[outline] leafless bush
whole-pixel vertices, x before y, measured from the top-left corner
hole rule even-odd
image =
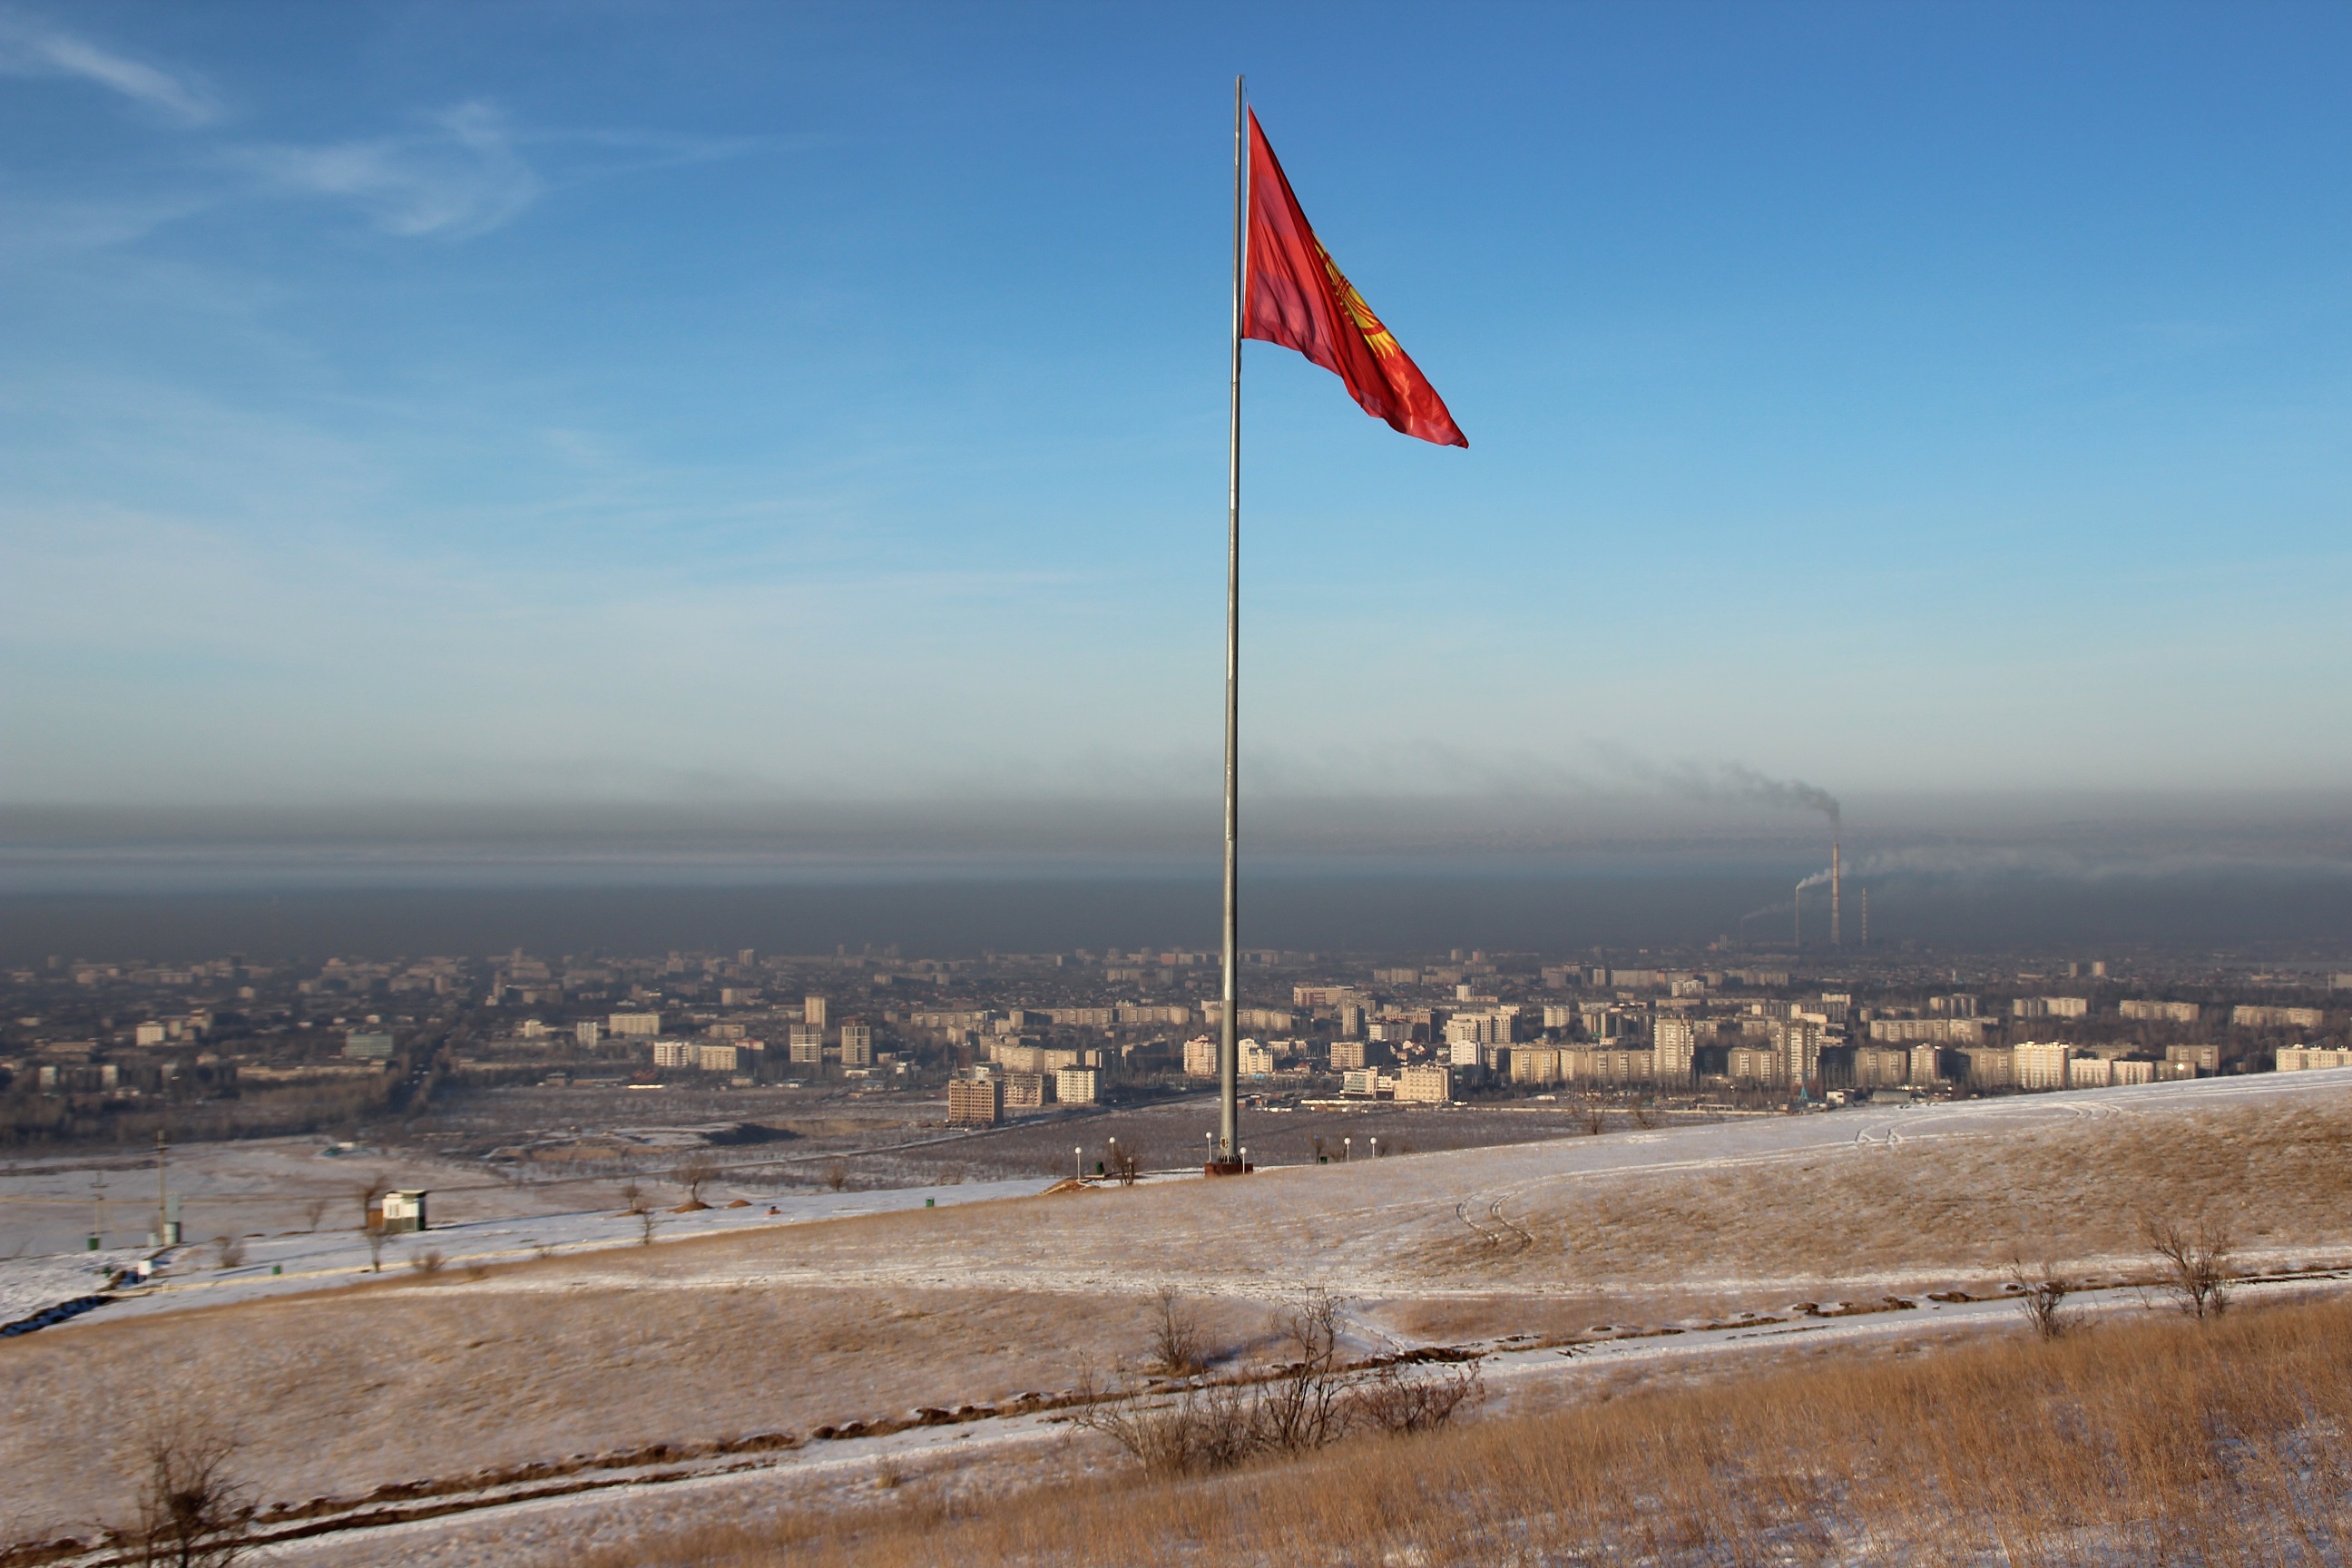
[[[719,1170],[716,1161],[709,1153],[698,1152],[688,1156],[675,1171],[675,1180],[686,1192],[688,1205],[699,1205],[701,1189],[719,1175]]]
[[[2191,1233],[2171,1220],[2145,1215],[2140,1225],[2144,1242],[2156,1256],[2163,1271],[2162,1288],[2183,1313],[2201,1321],[2222,1315],[2229,1302],[2228,1279],[2234,1247],[2227,1229],[2201,1220]]]
[[[1660,1119],[1657,1110],[1646,1101],[1638,1101],[1633,1106],[1631,1114],[1637,1127],[1644,1131],[1655,1128],[1659,1124]]]
[[[486,1262],[478,1259],[469,1260],[463,1265],[463,1270],[468,1282],[478,1282],[488,1277],[490,1272],[490,1266]]]
[[[412,1256],[409,1260],[410,1268],[421,1275],[429,1275],[438,1272],[444,1265],[445,1258],[438,1248],[427,1248]]]
[[[305,1202],[303,1209],[307,1228],[310,1232],[315,1233],[331,1202],[328,1197],[314,1197]]]
[[[2072,1282],[2058,1276],[2051,1265],[2044,1263],[2038,1271],[2029,1271],[2021,1258],[2013,1258],[2007,1270],[2007,1279],[2016,1291],[2019,1304],[2038,1336],[2047,1341],[2060,1338],[2072,1328],[2074,1320],[2063,1310],[2064,1302],[2074,1288]]]
[[[1187,1375],[1200,1369],[1204,1361],[1201,1329],[1197,1320],[1174,1290],[1164,1290],[1157,1297],[1150,1327],[1151,1365],[1171,1375]]]
[[[649,1247],[653,1241],[658,1219],[650,1208],[642,1208],[636,1211],[641,1226],[641,1245]]]
[[[214,1244],[217,1257],[217,1267],[222,1269],[235,1268],[242,1264],[247,1254],[243,1238],[231,1235],[216,1237]]]
[[[824,1182],[829,1190],[837,1193],[845,1189],[848,1181],[848,1169],[845,1161],[836,1159],[829,1163],[825,1172]]]
[[[243,1552],[245,1526],[255,1510],[232,1469],[238,1445],[234,1437],[209,1421],[182,1414],[159,1415],[144,1433],[137,1450],[142,1470],[137,1489],[137,1524],[131,1534],[142,1563],[176,1568],[223,1568]]]
[[[1364,1374],[1345,1367],[1339,1358],[1339,1300],[1315,1289],[1279,1311],[1274,1326],[1290,1357],[1273,1375],[1255,1383],[1218,1383],[1159,1395],[1140,1394],[1102,1383],[1090,1369],[1082,1369],[1075,1424],[1109,1437],[1148,1470],[1164,1473],[1223,1469],[1260,1456],[1312,1452],[1355,1432],[1402,1435],[1441,1426],[1484,1397],[1483,1381],[1474,1364],[1433,1371],[1390,1363]]]
[[[356,1184],[352,1191],[360,1205],[362,1215],[361,1229],[365,1230],[381,1226],[380,1202],[389,1188],[388,1181],[379,1176],[365,1179]]]
[[[371,1258],[371,1272],[381,1273],[383,1253],[389,1239],[389,1235],[379,1223],[366,1227],[362,1234]]]
[[[1132,1149],[1121,1147],[1112,1150],[1107,1163],[1108,1172],[1124,1187],[1136,1184],[1140,1173],[1140,1158]]]
[[[646,1212],[646,1205],[642,1185],[633,1178],[624,1184],[620,1190],[625,1212],[631,1215],[640,1215]]]
[[[1485,1396],[1483,1376],[1475,1363],[1464,1363],[1440,1369],[1409,1370],[1396,1363],[1379,1368],[1349,1394],[1351,1424],[1374,1432],[1394,1435],[1419,1433],[1447,1425],[1454,1415],[1481,1403]]]
[[[1605,1108],[1596,1100],[1583,1107],[1581,1117],[1586,1131],[1591,1135],[1600,1135],[1606,1131],[1607,1115]]]

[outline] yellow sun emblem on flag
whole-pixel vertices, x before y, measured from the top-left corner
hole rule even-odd
[[[1340,301],[1377,354],[1384,358],[1401,352],[1397,342],[1374,314],[1357,289],[1340,271],[1318,239],[1315,241],[1318,258]]]

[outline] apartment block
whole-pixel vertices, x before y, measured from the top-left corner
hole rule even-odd
[[[840,1028],[841,1060],[845,1067],[871,1067],[874,1056],[874,1033],[871,1024],[859,1020],[845,1020]]]
[[[1654,1026],[1652,1038],[1654,1077],[1660,1083],[1686,1083],[1692,1075],[1697,1041],[1697,1026],[1686,1017],[1661,1016]]]
[[[657,1013],[614,1013],[608,1016],[605,1026],[606,1032],[614,1037],[651,1037],[660,1033],[661,1016]]]
[[[2327,1069],[2352,1066],[2352,1049],[2296,1046],[2281,1047],[2276,1054],[2276,1070],[2283,1072]]]
[[[2231,1009],[2231,1026],[2239,1027],[2288,1027],[2315,1029],[2323,1026],[2324,1011],[2316,1008],[2238,1005]]]
[[[1219,1077],[1219,1040],[1207,1036],[1199,1036],[1188,1040],[1182,1048],[1185,1076],[1199,1079],[1215,1079]]]
[[[1394,1098],[1400,1101],[1444,1105],[1452,1099],[1452,1073],[1448,1068],[1431,1065],[1417,1065],[1402,1068],[1396,1077]]]
[[[787,1050],[789,1062],[795,1065],[821,1065],[824,1058],[824,1030],[821,1025],[807,1023],[788,1025]]]
[[[2089,1005],[2087,998],[2064,996],[2013,997],[2011,1004],[2011,1016],[2020,1018],[2076,1018],[2087,1016]]]
[[[2011,1048],[2011,1063],[2015,1087],[2027,1090],[2059,1089],[2068,1087],[2068,1047],[2063,1043],[2024,1042]]]
[[[1509,1051],[1508,1067],[1510,1081],[1516,1085],[1549,1086],[1561,1082],[1561,1050],[1549,1047],[1516,1047]]]
[[[2201,1008],[2197,1003],[2137,999],[2126,999],[2118,1004],[2119,1016],[2129,1021],[2151,1022],[2192,1025],[2200,1021]]]
[[[692,1041],[656,1040],[652,1047],[652,1059],[656,1068],[691,1068],[698,1065],[698,1045]]]
[[[1068,1105],[1089,1105],[1097,1103],[1100,1086],[1100,1074],[1094,1068],[1065,1066],[1054,1074],[1056,1101]]]
[[[950,1125],[997,1125],[1003,1118],[1003,1085],[997,1079],[955,1079],[949,1083],[949,1119]]]
[[[732,1044],[702,1043],[695,1047],[697,1066],[703,1071],[734,1072],[738,1070],[740,1053],[740,1047]]]

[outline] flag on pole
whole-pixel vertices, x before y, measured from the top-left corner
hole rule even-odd
[[[1399,432],[1440,445],[1469,446],[1440,396],[1338,268],[1315,235],[1252,110],[1248,118],[1250,168],[1243,336],[1287,347],[1339,375],[1359,405]]]

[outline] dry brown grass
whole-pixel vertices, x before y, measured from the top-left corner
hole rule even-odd
[[[583,1560],[586,1568],[775,1568],[781,1564],[1075,1564],[1137,1561],[1267,1564],[1641,1563],[1668,1565],[1864,1561],[2054,1568],[2132,1562],[2208,1565],[2340,1563],[2352,1544],[2352,1458],[2340,1442],[2352,1405],[2352,1304],[2274,1307],[2203,1324],[2157,1314],[2055,1342],[2018,1335],[1927,1357],[1784,1370],[1692,1391],[1657,1393],[1410,1439],[1363,1442],[1221,1477],[1161,1479],[1129,1476],[979,1500],[902,1485],[888,1504],[851,1515],[813,1514],[767,1531],[709,1529]]]
[[[117,1417],[167,1386],[192,1407],[234,1414],[246,1441],[238,1464],[262,1502],[363,1493],[379,1484],[665,1443],[682,1444],[902,1415],[918,1405],[992,1401],[1066,1386],[1073,1372],[1065,1339],[1040,1325],[1076,1320],[1113,1344],[1141,1344],[1147,1303],[956,1290],[569,1289],[522,1292],[471,1284],[445,1273],[436,1280],[136,1319],[12,1341],[0,1394],[0,1456],[26,1535],[89,1519],[127,1519],[139,1468]]]

